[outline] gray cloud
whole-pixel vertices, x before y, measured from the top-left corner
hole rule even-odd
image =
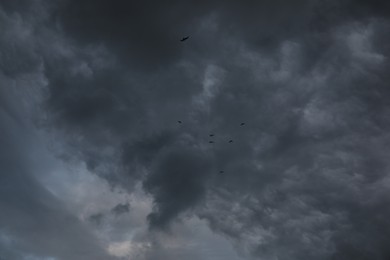
[[[33,149],[32,144],[25,132],[20,130],[20,125],[2,108],[1,113],[1,131],[0,166],[1,170],[0,181],[0,207],[2,213],[0,219],[1,240],[0,253],[4,259],[23,259],[29,255],[37,257],[52,257],[60,259],[85,259],[85,257],[97,259],[110,259],[88,229],[81,224],[75,217],[66,211],[61,202],[37,182],[33,172],[37,170],[33,163],[29,162],[30,158],[28,150]]]
[[[30,131],[34,126],[31,121],[37,109],[33,106],[40,98],[38,94],[43,81],[39,65],[39,56],[33,50],[34,44],[25,40],[29,37],[30,27],[24,25],[26,21],[17,14],[8,15],[1,10],[0,15],[1,22],[4,28],[0,43],[2,53],[1,58],[0,89],[1,102],[0,111],[0,173],[0,209],[2,213],[0,217],[0,259],[74,259],[113,259],[105,251],[89,229],[67,210],[62,201],[57,198],[42,185],[37,178],[47,169],[50,162],[45,154],[39,154],[43,151],[37,142],[38,132]]]
[[[115,206],[115,207],[111,209],[111,212],[117,215],[128,213],[130,209],[129,208],[129,203],[124,203],[126,204],[119,204]]]
[[[140,259],[176,259],[180,258],[199,259],[192,251],[174,250],[159,240],[153,240],[150,236],[195,216],[205,220],[213,231],[228,238],[247,259],[387,259],[389,255],[387,248],[389,227],[387,210],[389,121],[388,96],[388,2],[382,1],[301,1],[290,3],[283,1],[250,2],[243,4],[223,1],[155,3],[109,3],[105,1],[62,1],[49,6],[42,0],[26,8],[6,0],[3,5],[2,18],[10,28],[0,42],[2,77],[9,81],[39,70],[44,76],[43,116],[36,116],[46,131],[55,132],[64,148],[62,158],[69,162],[76,160],[85,162],[88,170],[107,180],[113,188],[122,188],[131,195],[139,184],[153,200],[153,207],[147,218],[150,228],[140,239]],[[116,255],[125,254],[132,244],[118,243],[111,249]],[[55,202],[49,201],[43,206],[38,203],[36,214],[49,211]],[[111,211],[130,213],[128,204],[117,204]],[[30,17],[46,5],[46,15],[37,20]],[[59,219],[68,214],[63,208],[49,214]],[[24,113],[4,105],[7,115]],[[8,195],[2,197],[5,205],[17,205],[10,200]],[[32,192],[40,198],[48,196],[37,188]],[[189,41],[179,42],[183,35],[190,35]],[[51,236],[51,225],[42,236]],[[56,254],[56,250],[48,249],[45,253]]]
[[[98,214],[94,214],[88,217],[88,220],[97,225],[100,225],[104,217],[104,214],[100,213],[96,213]]]

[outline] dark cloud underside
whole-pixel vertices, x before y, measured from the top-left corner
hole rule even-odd
[[[388,202],[390,184],[388,159],[390,136],[389,81],[389,3],[385,1],[249,1],[242,3],[231,1],[200,1],[142,2],[89,0],[75,1],[64,0],[54,2],[36,1],[26,6],[22,1],[2,1],[1,18],[9,28],[0,40],[1,85],[14,80],[23,81],[27,75],[36,73],[42,75],[43,101],[39,103],[41,112],[33,116],[42,128],[55,133],[64,148],[61,155],[65,162],[75,160],[85,162],[88,170],[107,180],[112,187],[120,187],[132,194],[138,185],[153,199],[153,208],[147,218],[150,232],[168,231],[173,224],[195,215],[206,221],[214,232],[229,239],[246,259],[388,259],[390,230]],[[2,174],[1,207],[7,209],[5,217],[0,217],[0,230],[25,240],[34,240],[27,232],[32,220],[19,217],[9,222],[13,215],[31,214],[39,223],[34,231],[40,239],[53,236],[56,221],[64,223],[63,240],[68,241],[73,234],[80,234],[77,241],[72,240],[76,249],[83,245],[88,252],[102,250],[64,209],[54,207],[56,203],[29,173],[24,173],[28,167],[23,158],[8,160],[6,149],[0,151],[3,173],[11,167],[15,174]],[[62,251],[55,240],[46,247],[21,241],[20,250],[46,256],[71,257]],[[160,251],[162,259],[172,257],[156,241],[142,259],[154,259]],[[118,204],[109,210],[119,220],[133,212],[131,204]],[[109,214],[95,213],[87,219],[100,226],[110,220]],[[5,114],[20,113],[14,105],[0,105]],[[0,232],[0,249],[14,255],[17,251],[4,244]],[[7,138],[10,147],[19,142],[16,134]],[[74,252],[81,259],[98,259],[88,255],[83,258],[84,251]],[[4,104],[18,104],[4,95]],[[0,124],[6,126],[10,123],[2,116]],[[189,39],[181,43],[180,38],[188,35]],[[197,258],[188,253],[187,258]]]

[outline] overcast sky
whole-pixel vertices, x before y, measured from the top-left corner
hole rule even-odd
[[[0,0],[0,260],[226,260],[390,260],[390,2],[379,0],[338,0],[178,1],[38,0]]]

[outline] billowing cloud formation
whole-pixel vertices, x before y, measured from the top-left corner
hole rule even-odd
[[[97,175],[110,186],[131,196],[142,191],[152,199],[151,208],[142,196],[129,204],[117,201],[108,193],[110,204],[105,208],[92,203],[73,220],[82,239],[94,227],[102,240],[109,244],[104,252],[115,257],[136,257],[140,259],[218,259],[210,254],[197,254],[170,240],[176,235],[187,237],[177,225],[202,225],[192,219],[206,222],[214,232],[229,239],[245,259],[389,259],[390,253],[387,248],[390,226],[387,206],[389,197],[388,150],[390,121],[388,61],[389,3],[382,1],[251,1],[244,4],[227,1],[148,3],[149,2],[67,1],[35,1],[28,3],[4,1],[0,16],[6,29],[0,41],[2,53],[0,60],[2,92],[1,107],[7,117],[31,117],[47,135],[54,135],[64,163],[82,162],[87,170]],[[25,101],[38,110],[16,108],[16,100],[8,95],[10,83],[16,86],[37,85],[38,101],[27,95]],[[13,223],[6,217],[0,221],[6,230],[0,237],[1,249],[11,254],[19,252],[9,245],[9,236],[23,236],[12,229]],[[68,257],[53,248],[25,249],[22,242],[21,250],[62,259]],[[37,198],[47,197],[34,174],[26,174],[26,181],[38,182],[28,187]],[[37,204],[36,213],[53,212],[54,198],[43,205]],[[22,208],[5,192],[1,203],[12,209]],[[99,251],[98,239],[91,234],[87,252]],[[1,154],[5,161],[2,171],[13,165],[5,149]],[[61,208],[52,213],[54,219],[72,214]],[[9,130],[14,136],[6,139],[12,144],[19,142],[19,133]],[[144,228],[125,234],[122,225],[134,230],[138,224]],[[39,232],[43,236],[51,236],[51,225]],[[0,123],[10,129],[10,121],[4,116]],[[23,182],[12,177],[1,176],[11,183]],[[29,191],[20,187],[20,201]],[[191,35],[187,41],[179,42],[184,35]],[[21,156],[19,165],[27,166]],[[88,255],[83,258],[98,259]]]
[[[46,166],[40,165],[41,161],[47,159],[44,155],[40,156],[39,154],[32,155],[31,152],[40,153],[40,149],[35,147],[36,143],[30,140],[35,135],[25,129],[31,125],[26,124],[19,108],[11,107],[15,97],[8,95],[2,88],[1,97],[7,99],[0,108],[0,140],[1,144],[0,151],[0,208],[1,212],[0,221],[0,259],[112,259],[93,236],[91,231],[80,223],[62,204],[60,200],[55,197],[37,181],[36,177]],[[3,88],[23,88],[28,91],[19,80],[6,80],[0,80]],[[21,97],[18,101],[21,107],[24,100]],[[20,90],[8,90],[17,94]],[[30,83],[34,82],[34,76],[32,76]]]
[[[129,204],[127,203],[125,204],[119,204],[117,205],[113,208],[112,208],[111,212],[118,215],[123,214],[129,212]]]

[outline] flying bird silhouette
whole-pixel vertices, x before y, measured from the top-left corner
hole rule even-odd
[[[229,143],[232,143],[233,141],[234,140],[229,140]]]
[[[213,134],[208,135],[211,137],[212,137],[215,135]]]
[[[180,40],[182,42],[188,39],[190,37],[188,36],[184,37]]]
[[[245,124],[246,123],[241,123],[240,126],[244,126]]]
[[[219,173],[224,173],[224,171],[219,171]]]
[[[181,124],[183,122],[179,120],[178,123]]]
[[[214,141],[209,141],[209,143],[214,143]]]

